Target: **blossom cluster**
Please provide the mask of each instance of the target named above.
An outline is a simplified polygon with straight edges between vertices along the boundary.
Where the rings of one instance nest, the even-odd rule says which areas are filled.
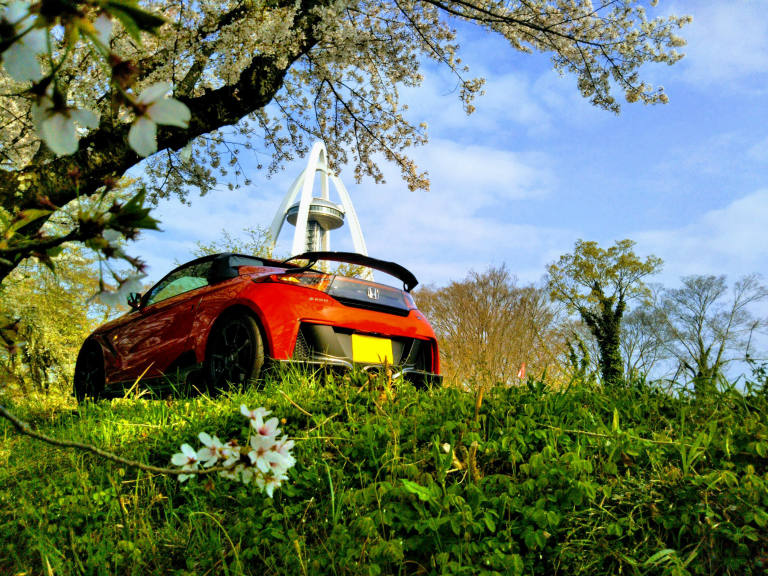
[[[80,137],[90,129],[99,128],[100,118],[94,111],[72,105],[56,76],[70,50],[63,50],[62,61],[54,61],[58,51],[51,48],[56,39],[54,27],[57,16],[46,6],[26,0],[13,0],[0,9],[0,26],[3,30],[0,40],[0,61],[9,75],[18,83],[36,83],[29,115],[37,133],[56,156],[70,155],[78,151]],[[142,22],[150,22],[150,30],[160,25],[164,19],[131,5],[129,11],[106,3],[92,20],[82,14],[75,18],[58,15],[65,30],[64,37],[88,39],[96,48],[94,54],[102,58],[111,68],[115,102],[123,104],[132,110],[135,116],[128,135],[128,144],[142,158],[157,152],[157,125],[165,125],[187,128],[191,117],[190,109],[180,101],[165,95],[173,89],[169,82],[162,81],[146,86],[137,98],[132,79],[123,78],[116,72],[121,66],[130,68],[119,54],[112,52],[114,21],[112,11],[130,30],[139,28]],[[133,22],[133,17],[139,18],[139,22]]]
[[[262,407],[251,410],[241,404],[240,411],[250,422],[250,437],[246,446],[240,446],[235,439],[223,444],[217,437],[202,432],[197,436],[204,446],[196,450],[188,444],[182,444],[180,453],[174,454],[170,462],[185,471],[190,471],[219,466],[226,469],[219,472],[221,476],[248,484],[253,482],[270,497],[283,481],[287,480],[287,471],[297,463],[291,452],[295,442],[284,435],[280,438],[279,420],[275,417],[265,420],[271,412]],[[179,481],[184,482],[195,474],[178,474]]]

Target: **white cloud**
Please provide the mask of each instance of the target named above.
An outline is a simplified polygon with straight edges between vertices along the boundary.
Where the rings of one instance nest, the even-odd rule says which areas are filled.
[[[706,86],[716,84],[739,83],[754,80],[754,75],[765,75],[768,70],[768,14],[765,3],[745,0],[735,0],[724,2],[718,0],[709,2],[681,3],[673,7],[672,12],[679,14],[692,14],[694,21],[683,29],[682,34],[688,41],[688,45],[681,50],[687,54],[682,64],[685,78],[693,83]]]
[[[550,172],[546,156],[534,153],[522,154],[496,148],[478,145],[463,146],[455,142],[439,139],[435,139],[414,154],[420,165],[429,171],[432,182],[432,190],[438,193],[456,194],[458,199],[470,203],[475,209],[503,199],[522,199],[546,194],[552,187],[554,178]]]
[[[128,246],[128,252],[139,256],[148,264],[148,276],[151,281],[158,280],[178,264],[192,259],[197,242],[208,243],[221,239],[222,230],[226,230],[236,236],[245,228],[269,225],[276,209],[289,184],[289,179],[283,173],[271,180],[260,180],[260,184],[231,191],[227,189],[213,190],[203,197],[190,197],[190,205],[185,205],[175,199],[161,201],[152,216],[159,219],[161,232],[144,231],[138,240]]]
[[[675,282],[680,276],[692,274],[725,274],[732,278],[768,269],[768,228],[765,224],[768,220],[768,189],[763,189],[737,200],[723,208],[709,211],[692,223],[676,229],[650,230],[638,233],[633,236],[638,242],[638,246],[661,257],[665,261],[664,281]]]
[[[435,140],[417,153],[419,166],[430,171],[432,186],[429,192],[409,192],[395,174],[387,173],[389,183],[385,187],[366,184],[355,186],[348,183],[371,255],[400,262],[409,267],[426,283],[441,283],[464,277],[470,268],[479,269],[506,262],[514,266],[513,272],[524,280],[537,280],[543,272],[542,254],[563,243],[566,233],[527,222],[520,215],[522,205],[548,197],[556,182],[546,155],[520,154],[482,146],[460,146],[454,142]],[[344,233],[332,241],[341,249],[346,240]]]
[[[462,278],[470,268],[483,269],[488,265],[507,262],[515,266],[513,271],[522,279],[535,280],[543,273],[542,255],[551,252],[554,246],[567,245],[572,241],[562,231],[540,228],[518,217],[521,205],[547,198],[556,185],[548,156],[537,153],[517,153],[484,146],[461,146],[454,142],[438,139],[413,152],[420,167],[430,172],[432,187],[430,192],[409,192],[392,164],[382,164],[388,183],[380,186],[367,181],[357,186],[347,169],[341,176],[352,196],[371,255],[400,262],[412,269],[423,282],[441,283]],[[192,200],[192,206],[185,206],[176,201],[164,201],[156,210],[164,232],[148,232],[130,248],[131,252],[142,256],[150,266],[150,279],[157,280],[174,266],[174,262],[190,260],[196,241],[209,242],[220,238],[222,228],[237,236],[244,228],[251,226],[269,226],[276,210],[292,179],[305,166],[299,160],[273,181],[256,180],[260,186],[234,191],[220,190]],[[348,229],[344,227],[332,234],[332,249],[352,250]],[[278,251],[288,252],[293,228],[285,225],[278,243]]]
[[[456,79],[448,76],[447,68],[429,67],[425,72],[423,84],[417,88],[403,90],[403,101],[409,104],[408,117],[415,122],[427,121],[430,133],[444,135],[450,130],[502,135],[512,132],[529,131],[537,133],[548,131],[552,125],[551,114],[535,92],[535,88],[525,75],[513,73],[491,76],[479,69],[472,68],[469,77],[486,77],[483,96],[478,96],[474,102],[477,111],[468,116],[462,107]]]
[[[553,70],[549,59],[540,55],[517,53],[503,39],[482,31],[477,38],[470,33],[471,40],[466,40],[467,29],[460,33],[460,54],[470,70],[463,75],[468,78],[484,78],[483,94],[474,100],[475,112],[469,116],[464,112],[459,97],[459,83],[445,65],[427,62],[422,71],[424,79],[419,87],[401,90],[402,101],[410,106],[406,116],[415,122],[427,121],[431,136],[448,137],[467,142],[481,138],[484,143],[509,148],[519,142],[556,136],[560,127],[564,123],[578,126],[593,122],[600,118],[607,119],[612,116],[592,106],[579,94],[572,76],[563,77]]]

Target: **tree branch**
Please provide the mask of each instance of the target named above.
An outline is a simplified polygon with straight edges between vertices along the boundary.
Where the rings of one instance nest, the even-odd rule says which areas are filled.
[[[132,468],[137,468],[151,473],[171,475],[205,475],[232,470],[225,467],[214,467],[203,469],[192,469],[186,470],[178,468],[174,469],[149,465],[122,457],[89,444],[52,438],[35,431],[27,424],[10,413],[4,406],[0,405],[0,416],[8,420],[19,433],[54,446],[65,448],[72,448],[92,453],[101,457]]]
[[[62,206],[81,196],[93,194],[108,181],[119,178],[127,170],[142,160],[130,147],[127,140],[130,124],[112,125],[111,119],[103,118],[99,128],[80,141],[79,149],[75,154],[58,158],[42,166],[33,165],[17,171],[0,171],[0,205],[11,211],[39,207],[39,197],[45,197],[55,205]],[[304,36],[296,52],[289,58],[284,60],[261,54],[256,55],[234,84],[208,91],[196,97],[177,97],[189,107],[191,120],[187,129],[160,125],[157,135],[158,152],[168,149],[178,150],[194,138],[224,126],[237,123],[241,118],[267,105],[281,88],[286,74],[295,61],[308,52],[317,42],[313,31],[318,19],[310,12],[319,2],[307,0],[296,19],[296,32]],[[42,218],[25,228],[24,233],[31,238],[48,219]],[[0,282],[15,267],[0,263]],[[29,256],[34,250],[20,256]]]

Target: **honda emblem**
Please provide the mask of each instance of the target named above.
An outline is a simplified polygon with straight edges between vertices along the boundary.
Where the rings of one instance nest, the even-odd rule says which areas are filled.
[[[367,287],[367,297],[370,299],[374,300],[378,300],[379,298],[379,289],[374,287]]]

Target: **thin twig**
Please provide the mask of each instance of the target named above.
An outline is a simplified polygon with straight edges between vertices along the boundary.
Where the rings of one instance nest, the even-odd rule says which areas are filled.
[[[569,429],[548,425],[541,425],[545,428],[557,431],[562,433],[582,435],[601,438],[612,439],[616,436],[601,433],[585,431],[581,430]],[[687,443],[671,440],[656,440],[644,438],[635,435],[627,434],[627,437],[635,440],[660,445],[671,445],[691,447],[693,446]]]
[[[304,409],[300,406],[294,401],[282,390],[278,390],[278,392],[282,394],[291,404],[304,414],[310,417],[314,417],[312,416],[314,415]]]
[[[22,434],[52,445],[65,448],[72,448],[93,453],[101,457],[129,467],[136,468],[149,472],[171,475],[204,475],[226,471],[232,472],[230,468],[220,467],[214,467],[200,470],[192,469],[187,470],[166,468],[149,465],[122,457],[88,444],[77,442],[52,438],[31,429],[29,425],[8,412],[4,406],[0,405],[0,416],[6,419]]]
[[[329,421],[339,415],[337,413],[330,416],[329,416],[322,422],[311,429],[307,431],[307,437],[304,439],[315,438],[322,439],[322,437],[309,437],[308,434],[320,428]]]

